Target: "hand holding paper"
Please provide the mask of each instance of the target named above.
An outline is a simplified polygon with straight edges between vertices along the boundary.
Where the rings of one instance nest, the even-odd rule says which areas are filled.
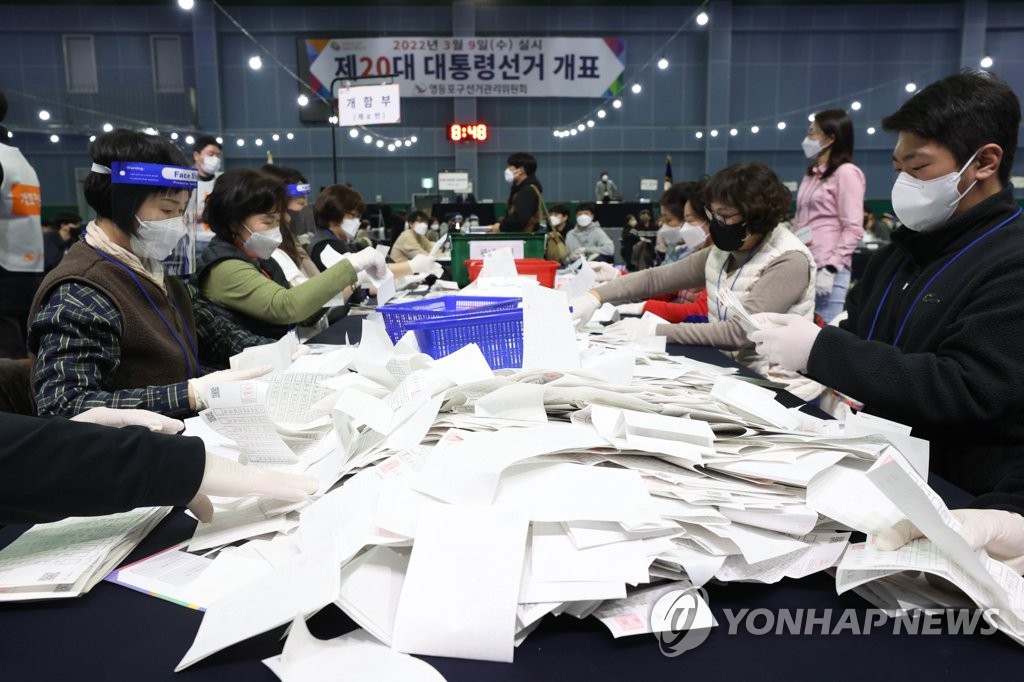
[[[806,371],[811,350],[816,339],[821,330],[813,321],[794,314],[760,313],[753,316],[753,320],[760,328],[747,334],[756,345],[757,352],[785,369],[800,372]]]
[[[211,373],[201,377],[190,379],[188,383],[189,400],[191,405],[198,410],[204,409],[208,406],[210,389],[218,384],[243,381],[263,376],[271,371],[272,367],[265,365],[248,369],[229,369]]]
[[[569,302],[572,309],[572,318],[577,327],[584,325],[592,318],[594,314],[601,305],[601,302],[593,292],[588,293],[574,298]]]
[[[266,469],[243,465],[219,456],[207,454],[203,478],[196,496],[187,506],[202,522],[209,522],[213,515],[213,508],[208,496],[242,497],[263,496],[289,501],[298,502],[317,491],[319,483],[315,478]]]
[[[381,280],[385,278],[388,270],[386,261],[384,256],[371,247],[367,247],[362,250],[353,254],[346,254],[345,257],[357,272],[361,272],[365,271],[371,278]]]
[[[1024,516],[1006,511],[990,509],[960,509],[950,511],[962,525],[958,532],[973,549],[984,548],[991,557],[1007,564],[1019,574],[1024,574]],[[923,537],[923,533],[909,520],[903,520],[876,537],[875,544],[880,550],[891,551],[898,549],[912,540]]]

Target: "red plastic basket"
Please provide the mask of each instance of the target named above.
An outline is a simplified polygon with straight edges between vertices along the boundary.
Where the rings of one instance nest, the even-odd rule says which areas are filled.
[[[554,288],[556,270],[559,266],[558,262],[536,258],[527,258],[514,260],[518,275],[535,275],[540,285],[550,288]],[[470,281],[475,281],[483,267],[483,259],[471,259],[465,261],[469,275]]]

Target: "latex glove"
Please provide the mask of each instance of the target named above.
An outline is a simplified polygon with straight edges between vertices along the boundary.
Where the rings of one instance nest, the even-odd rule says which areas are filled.
[[[637,303],[622,304],[614,307],[618,310],[621,315],[638,316],[643,315],[646,303],[647,302],[641,302]]]
[[[212,387],[218,384],[249,380],[269,373],[273,369],[269,364],[248,369],[231,369],[214,372],[188,381],[188,386],[190,405],[197,410],[205,409],[208,405],[209,392]]]
[[[291,355],[291,360],[294,361],[303,356],[308,355],[313,351],[309,346],[299,343],[295,348]]]
[[[825,268],[817,269],[815,284],[816,295],[820,297],[830,294],[834,285],[836,274],[831,272]]]
[[[422,254],[418,254],[409,261],[412,274],[427,273],[431,272],[436,263],[436,259],[428,255]]]
[[[574,298],[569,302],[572,309],[572,318],[577,327],[584,325],[592,318],[597,309],[601,307],[601,301],[591,291],[585,294]]]
[[[795,314],[758,313],[751,316],[761,328],[749,333],[749,337],[756,345],[757,352],[785,369],[800,372],[805,372],[812,347],[821,329],[810,320]]]
[[[620,276],[620,271],[610,264],[602,261],[595,261],[590,262],[590,266],[594,272],[596,281],[600,283],[607,282]]]
[[[585,258],[586,256],[586,247],[577,247],[572,253],[571,257],[574,259]]]
[[[962,524],[959,533],[973,549],[984,548],[991,557],[1007,564],[1019,574],[1024,574],[1024,518],[1019,514],[1001,510],[983,509],[958,509],[950,512]],[[892,551],[924,535],[909,520],[903,520],[874,538],[876,547],[884,551]]]
[[[365,272],[357,272],[357,281],[355,285],[356,288],[361,288],[365,289],[371,287],[372,284],[369,275]]]
[[[182,421],[170,418],[157,413],[146,410],[134,409],[117,409],[106,407],[94,407],[71,418],[72,421],[84,422],[118,428],[129,426],[142,426],[156,432],[171,434],[177,434],[185,428]]]
[[[627,341],[637,341],[644,338],[656,335],[656,329],[659,323],[653,320],[646,320],[638,318],[628,318],[611,325],[605,329],[604,336],[621,339]]]
[[[203,478],[196,496],[187,506],[202,522],[209,522],[213,517],[213,507],[208,496],[229,497],[240,497],[261,496],[288,501],[299,502],[319,489],[319,481],[312,477],[287,473],[270,469],[248,466],[207,453]]]
[[[388,267],[385,257],[372,247],[367,247],[356,253],[345,254],[346,258],[357,272],[365,272],[371,277],[379,280],[384,279],[387,274]]]

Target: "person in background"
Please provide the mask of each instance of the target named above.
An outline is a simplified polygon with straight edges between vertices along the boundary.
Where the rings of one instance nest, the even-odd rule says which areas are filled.
[[[80,215],[68,212],[59,212],[51,220],[52,229],[44,233],[44,271],[48,272],[56,267],[76,239],[76,233],[79,233],[82,220]]]
[[[354,254],[346,254],[336,263],[297,286],[293,286],[272,254],[282,245],[281,229],[282,217],[287,201],[286,189],[277,179],[251,169],[234,169],[221,175],[207,202],[205,217],[215,236],[201,256],[195,279],[203,296],[225,312],[237,324],[255,333],[274,338],[282,337],[293,325],[304,324],[310,327],[322,313],[324,304],[356,283],[358,272],[384,273],[385,259],[371,247]]]
[[[706,217],[702,194],[708,180],[704,178],[698,181],[677,183],[669,188],[663,195],[660,201],[662,227],[659,232],[659,239],[663,242],[665,249],[664,264],[672,263],[707,245],[709,221]]]
[[[994,490],[1020,465],[1024,451],[1024,361],[1019,344],[1024,335],[1024,221],[1010,181],[1022,114],[1019,98],[1005,82],[984,71],[963,71],[926,86],[881,122],[884,130],[898,134],[891,161],[897,174],[892,190],[892,205],[903,226],[893,231],[891,243],[877,250],[847,300],[847,319],[822,329],[789,315],[765,317],[762,328],[751,335],[766,356],[789,369],[803,372],[833,389],[843,402],[866,412],[910,426],[914,436],[931,441],[929,470],[972,494],[982,496]]]
[[[594,218],[596,211],[596,206],[592,203],[584,203],[578,204],[576,212],[575,227],[565,238],[570,260],[582,258],[589,260],[596,260],[609,263],[613,263],[614,249],[614,244]]]
[[[500,222],[492,225],[490,232],[534,232],[542,217],[541,205],[543,188],[536,176],[537,162],[533,155],[522,151],[508,156],[504,177],[511,186],[506,215]]]
[[[852,254],[864,232],[862,211],[866,185],[864,174],[853,162],[854,132],[852,120],[844,109],[831,109],[816,113],[802,144],[805,156],[811,160],[797,193],[797,209],[793,231],[808,244],[816,263],[816,312],[828,323],[843,311],[851,274]]]
[[[214,136],[203,134],[196,137],[192,152],[194,165],[198,174],[198,181],[196,199],[196,210],[197,216],[203,216],[206,200],[213,189],[216,178],[223,168],[223,151],[221,143]]]
[[[632,214],[627,214],[620,239],[620,253],[628,271],[632,272],[637,269],[634,263],[633,256],[633,250],[640,240],[636,230],[638,223],[636,216]]]
[[[618,199],[619,195],[618,189],[615,183],[611,180],[607,171],[602,172],[595,186],[595,201],[607,203]]]
[[[441,223],[436,217],[431,217],[430,224],[426,237],[432,241],[436,241],[446,234],[447,234],[447,227],[445,224],[443,232]]]
[[[282,223],[295,242],[306,246],[316,230],[315,219],[308,198],[311,191],[311,185],[306,177],[295,169],[268,163],[260,168],[261,172],[276,178],[284,185],[287,197],[286,214],[287,220]]]
[[[548,222],[549,226],[549,231],[558,231],[564,239],[573,228],[570,218],[570,209],[565,203],[560,203],[552,206],[549,212]]]
[[[7,114],[8,104],[5,94],[0,89],[0,292],[0,358],[26,358],[26,322],[32,299],[43,276],[44,262],[44,247],[41,219],[41,197],[38,177],[34,169],[19,149],[10,145],[9,131],[1,124]]]
[[[429,219],[424,211],[415,211],[407,217],[408,227],[397,238],[391,248],[390,253],[391,260],[396,263],[402,263],[410,260],[419,255],[429,256],[434,243],[426,237],[429,226]]]
[[[33,389],[40,416],[73,416],[95,406],[147,409],[170,416],[185,416],[205,407],[209,388],[219,382],[247,379],[265,372],[268,368],[241,371],[227,370],[206,375],[204,367],[227,367],[229,357],[249,346],[270,343],[272,339],[254,335],[224,319],[205,302],[191,285],[166,270],[165,261],[188,264],[179,274],[188,274],[195,257],[189,255],[196,224],[189,208],[197,177],[181,150],[164,138],[126,130],[116,130],[99,136],[88,147],[94,165],[84,184],[84,197],[98,217],[87,225],[84,239],[74,244],[58,266],[46,276],[31,305],[28,344],[33,357]]]
[[[147,506],[187,506],[203,523],[212,520],[213,508],[208,496],[227,497],[265,496],[299,503],[318,489],[318,481],[312,477],[241,464],[206,452],[202,439],[177,435],[185,424],[145,410],[117,410],[101,407],[89,409],[71,420],[0,413],[0,524],[53,522],[69,516],[107,515]]]
[[[810,252],[782,223],[790,208],[790,192],[766,165],[756,162],[731,165],[715,174],[709,181],[704,194],[712,244],[672,264],[629,274],[598,287],[570,302],[577,323],[586,323],[602,303],[630,301],[701,286],[706,287],[710,322],[706,324],[679,324],[657,325],[648,320],[628,319],[607,330],[633,340],[654,334],[667,336],[672,343],[712,346],[729,351],[727,355],[768,379],[785,383],[791,392],[807,401],[819,395],[822,386],[773,362],[757,351],[737,317],[729,311],[720,293],[728,288],[749,312],[789,312],[813,324],[814,262]]]

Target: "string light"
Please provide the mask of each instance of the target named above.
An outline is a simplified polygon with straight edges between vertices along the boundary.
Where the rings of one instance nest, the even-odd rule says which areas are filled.
[[[669,61],[663,57],[658,60],[657,65],[660,70],[666,70],[669,65]]]
[[[289,140],[293,140],[294,138],[294,133],[290,132],[288,134],[287,132],[286,138]]]
[[[51,134],[50,139],[51,143],[58,143],[60,140],[59,136],[55,134]]]
[[[634,83],[631,87],[631,91],[635,94],[640,94],[642,91],[642,85],[638,82]]]
[[[186,144],[191,146],[195,144],[195,139],[192,135],[188,135],[185,139]]]
[[[862,105],[860,101],[853,101],[850,106],[853,111],[859,111],[862,107]]]
[[[704,26],[708,24],[709,20],[709,16],[707,12],[701,11],[696,18],[696,23],[700,26]]]
[[[263,65],[261,57],[258,54],[249,58],[248,63],[249,68],[255,71],[257,71],[261,69]]]
[[[280,140],[280,136],[278,133],[274,133],[273,135],[272,133],[272,140],[276,142]]]
[[[349,132],[349,136],[352,138],[357,138],[359,137],[359,133],[358,129],[354,128],[351,128]]]
[[[297,102],[300,107],[305,107],[309,102],[308,97],[304,94],[300,94],[297,99]]]
[[[51,117],[50,113],[46,110],[39,110],[38,115],[39,119],[43,121],[48,121]]]
[[[906,84],[905,88],[906,92],[911,93],[915,92],[917,88],[917,86],[914,82],[910,82]]]
[[[781,122],[778,122],[777,127],[780,131],[785,129],[787,124],[783,121],[779,121]]]
[[[238,138],[236,141],[236,145],[239,147],[243,147],[245,144],[245,140],[242,138]]]
[[[874,135],[876,132],[876,128],[874,127],[869,127],[866,131],[868,135]]]
[[[994,62],[993,58],[989,55],[985,55],[980,61],[980,66],[985,69],[991,68],[993,66]]]

